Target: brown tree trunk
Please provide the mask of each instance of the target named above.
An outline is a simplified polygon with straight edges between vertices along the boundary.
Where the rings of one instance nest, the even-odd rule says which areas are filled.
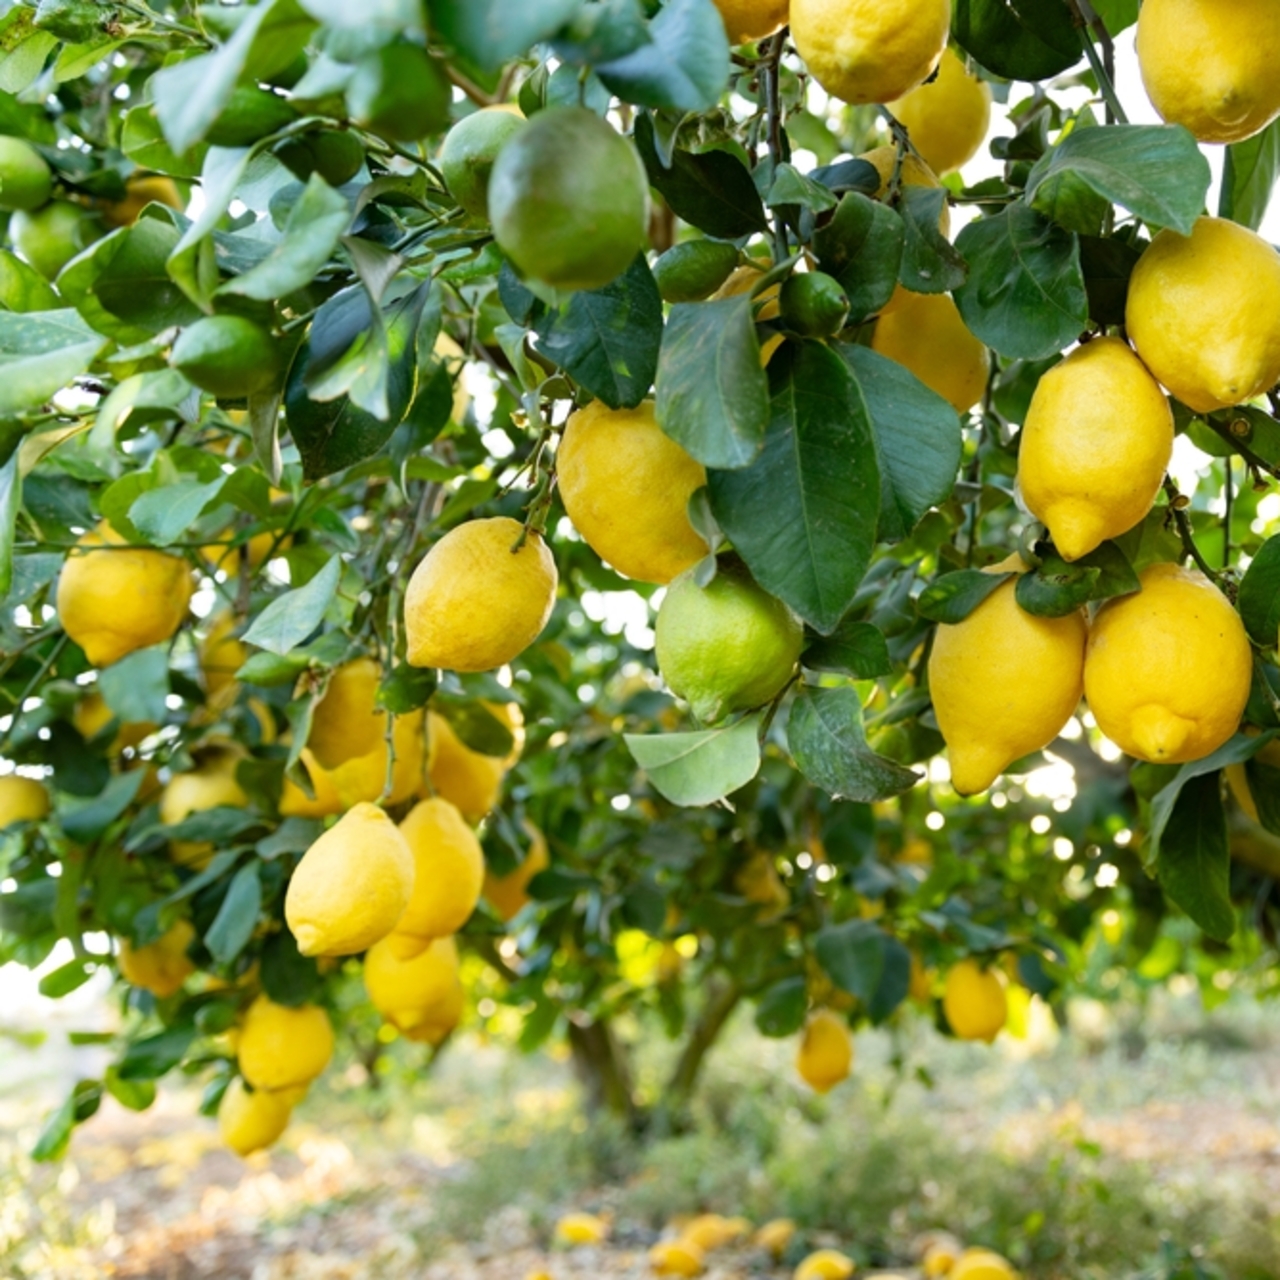
[[[642,1126],[642,1117],[634,1099],[631,1069],[625,1049],[614,1033],[611,1025],[604,1019],[582,1025],[570,1019],[567,1024],[569,1044],[575,1071],[586,1093],[588,1108],[595,1113],[604,1112],[624,1120],[630,1129],[637,1130]]]

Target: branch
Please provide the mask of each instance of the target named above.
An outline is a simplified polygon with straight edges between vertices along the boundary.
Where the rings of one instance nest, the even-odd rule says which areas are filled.
[[[786,160],[782,133],[779,65],[788,30],[784,28],[768,40],[762,67],[762,83],[765,91],[767,119],[767,142],[775,176],[778,166]],[[773,233],[775,262],[783,262],[790,254],[786,227],[781,212],[775,209],[773,213]]]
[[[691,1096],[706,1055],[714,1043],[742,997],[742,989],[729,977],[718,977],[708,984],[707,998],[701,1014],[690,1035],[663,1092],[664,1106],[670,1114],[683,1110]]]
[[[1194,541],[1193,532],[1185,510],[1189,502],[1178,490],[1171,477],[1165,476],[1164,489],[1169,498],[1169,506],[1184,552],[1211,581],[1217,583],[1219,575],[1208,563]]]
[[[1084,51],[1094,73],[1107,108],[1107,123],[1129,124],[1128,117],[1118,97],[1114,83],[1114,44],[1103,22],[1088,0],[1067,0],[1085,34]],[[1103,45],[1104,54],[1101,58],[1093,41],[1096,34]]]

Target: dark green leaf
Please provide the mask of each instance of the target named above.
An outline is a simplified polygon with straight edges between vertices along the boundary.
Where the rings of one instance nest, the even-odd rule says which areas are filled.
[[[0,470],[0,600],[8,595],[14,579],[14,543],[17,516],[22,500],[22,483],[18,468],[18,452],[15,448]]]
[[[277,597],[263,610],[243,636],[244,642],[283,656],[299,645],[319,626],[337,590],[342,566],[341,557],[333,556],[304,586]]]
[[[504,759],[512,752],[514,740],[510,729],[480,702],[439,693],[432,699],[432,708],[446,719],[464,745],[480,754]]]
[[[1267,648],[1275,647],[1280,626],[1280,535],[1275,535],[1265,542],[1253,559],[1240,585],[1237,605],[1248,632],[1255,643]]]
[[[78,803],[64,802],[58,813],[59,823],[64,833],[73,840],[84,843],[98,839],[116,819],[120,817],[134,800],[145,778],[146,770],[138,769],[114,775],[101,794],[86,802]]]
[[[850,301],[850,323],[855,323],[878,313],[889,301],[897,284],[904,246],[904,222],[893,209],[855,190],[844,195],[832,219],[815,233],[814,244],[822,270],[838,280]]]
[[[117,1067],[118,1077],[122,1080],[150,1080],[160,1078],[182,1061],[195,1038],[195,1027],[189,1024],[176,1026],[128,1043]]]
[[[886,639],[880,630],[869,622],[845,621],[828,637],[815,639],[805,650],[801,659],[802,665],[812,670],[849,675],[860,680],[874,679],[889,674],[893,670]]]
[[[167,643],[136,651],[99,672],[98,687],[108,707],[122,723],[163,722],[166,716],[170,685]]]
[[[759,731],[762,717],[755,713],[728,727],[688,733],[649,735],[624,735],[627,747],[656,790],[673,803],[684,806],[699,806],[715,803],[752,781],[760,767]]]
[[[783,1038],[796,1034],[804,1025],[808,1007],[807,981],[803,976],[795,976],[776,983],[766,989],[758,1002],[755,1017],[756,1028],[766,1037]]]
[[[129,507],[129,521],[144,539],[157,546],[167,547],[189,531],[201,513],[214,502],[226,482],[226,475],[203,484],[192,480],[182,480],[142,492]]]
[[[814,954],[822,968],[836,986],[868,1004],[872,1001],[882,981],[885,965],[885,933],[869,921],[855,920],[823,928],[814,936]]]
[[[59,1160],[67,1151],[75,1125],[86,1120],[96,1113],[101,1102],[102,1088],[101,1082],[90,1080],[79,1080],[68,1097],[46,1122],[31,1152],[32,1158],[39,1162],[49,1162]]]
[[[771,208],[790,206],[800,206],[816,214],[836,207],[839,201],[829,188],[801,173],[792,165],[784,163],[777,166],[765,203]]]
[[[730,50],[722,19],[712,0],[669,0],[649,25],[651,40],[616,60],[595,66],[596,73],[606,88],[626,102],[653,108],[669,108],[682,112],[705,111],[717,103],[727,86],[730,68]]]
[[[985,68],[1006,79],[1036,81],[1052,77],[1075,65],[1083,55],[1082,37],[1072,18],[1070,8],[1059,0],[953,0],[952,37]]]
[[[1280,119],[1260,133],[1243,142],[1227,147],[1223,179],[1219,204],[1219,215],[1256,230],[1261,226],[1272,197],[1277,176],[1280,172]]]
[[[1081,236],[1079,240],[1081,265],[1088,297],[1089,319],[1101,326],[1116,326],[1124,324],[1129,281],[1141,255],[1141,250],[1123,240],[1112,237]]]
[[[905,945],[896,939],[885,934],[882,945],[884,960],[881,978],[868,1007],[868,1014],[876,1025],[883,1023],[906,1000],[910,989],[911,953]]]
[[[583,6],[584,0],[433,0],[430,7],[433,24],[444,40],[484,70],[496,70],[509,59],[527,53],[532,46],[553,36],[576,16]]]
[[[92,289],[103,307],[121,320],[156,332],[173,326],[190,324],[202,314],[169,276],[167,261],[180,240],[180,232],[170,221],[144,216],[129,227],[116,232],[109,239],[117,246],[97,276]]]
[[[434,669],[413,668],[406,663],[398,666],[384,679],[377,692],[377,704],[395,715],[408,714],[425,705],[429,701],[437,686],[438,679]]]
[[[588,0],[554,43],[555,52],[562,60],[582,66],[590,66],[614,61],[650,42],[652,38],[645,20],[645,10],[639,0]]]
[[[316,960],[301,956],[292,934],[286,928],[266,938],[261,955],[261,974],[264,991],[272,1001],[290,1007],[297,1007],[313,1001],[320,989],[321,981]]]
[[[943,575],[923,591],[917,601],[917,610],[922,617],[934,622],[954,625],[964,620],[989,596],[1013,575],[1009,573],[994,573],[977,570],[959,570]]]
[[[252,862],[239,869],[232,880],[214,921],[204,935],[204,943],[216,962],[226,964],[235,959],[247,944],[257,926],[262,900],[262,890],[258,863]]]
[[[901,211],[904,228],[904,248],[899,270],[899,278],[904,287],[916,293],[937,294],[954,291],[964,283],[968,271],[963,257],[941,232],[939,221],[947,196],[946,190],[919,186],[904,186],[901,193]]]
[[[1170,898],[1210,937],[1226,942],[1235,931],[1236,919],[1230,898],[1230,854],[1226,821],[1218,772],[1189,779],[1181,788],[1161,840],[1157,865],[1160,883]]]
[[[1021,575],[1016,583],[1016,598],[1019,605],[1025,612],[1037,616],[1052,618],[1064,617],[1077,611],[1092,598],[1101,575],[1101,569],[1078,563],[1069,564],[1058,557],[1047,557],[1035,570]]]

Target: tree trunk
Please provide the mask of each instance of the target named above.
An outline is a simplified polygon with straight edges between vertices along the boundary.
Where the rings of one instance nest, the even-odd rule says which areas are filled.
[[[594,1112],[606,1112],[623,1120],[634,1132],[642,1126],[642,1118],[634,1099],[630,1066],[625,1051],[608,1022],[602,1019],[584,1025],[568,1020],[568,1038],[575,1071],[586,1092],[588,1107]]]
[[[707,1054],[717,1039],[742,997],[741,988],[729,977],[716,975],[709,980],[705,1004],[685,1043],[684,1048],[667,1083],[659,1109],[662,1126],[670,1130],[682,1127]]]

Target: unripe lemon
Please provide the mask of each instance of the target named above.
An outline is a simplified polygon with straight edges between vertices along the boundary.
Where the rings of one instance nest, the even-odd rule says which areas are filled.
[[[185,618],[193,589],[191,570],[182,558],[146,548],[113,549],[124,546],[125,540],[105,523],[81,537],[63,565],[57,589],[57,611],[64,630],[84,651],[93,666],[109,666],[130,653],[172,638]]]
[[[366,755],[375,750],[385,737],[387,712],[376,705],[376,697],[382,674],[381,665],[370,657],[361,657],[342,664],[333,671],[323,696],[314,708],[307,745],[324,768],[331,770],[349,760]]]
[[[121,975],[134,986],[147,990],[159,998],[167,998],[181,989],[186,979],[197,970],[187,952],[196,937],[195,929],[189,920],[179,919],[155,942],[136,948],[126,940],[121,941],[117,962]]]
[[[802,1260],[793,1273],[793,1280],[846,1280],[854,1274],[857,1265],[846,1255],[833,1249],[823,1249],[812,1253]]]
[[[301,762],[311,783],[313,795],[309,796],[286,775],[279,804],[279,813],[285,817],[295,816],[299,817],[320,818],[342,814],[346,808],[339,794],[331,772],[323,768],[309,749],[304,748],[301,754]]]
[[[384,811],[369,803],[358,803],[310,846],[292,875],[286,895],[285,918],[304,956],[339,956],[360,953],[391,932],[408,903],[414,882],[414,857],[404,837]]]
[[[170,351],[170,365],[197,387],[221,399],[241,399],[274,386],[281,375],[281,359],[276,339],[266,328],[244,317],[235,315],[215,315],[201,318],[183,330]]]
[[[184,210],[184,203],[172,178],[157,175],[131,177],[126,183],[126,194],[123,200],[108,202],[102,208],[102,217],[105,224],[112,229],[133,225],[143,210],[151,203],[159,203],[178,211]]]
[[[1253,669],[1252,652],[1242,621],[1225,596],[1201,572],[1162,562],[1140,573],[1141,592],[1104,603],[1092,622],[1084,670],[1085,696],[1101,731],[1128,754],[1154,763],[1173,764],[1199,760],[1216,750],[1235,734],[1249,696]]]
[[[683,1238],[675,1240],[658,1242],[651,1247],[648,1254],[649,1267],[653,1274],[663,1276],[696,1277],[702,1275],[706,1268],[703,1249],[693,1240]]]
[[[1280,80],[1275,71],[1280,62],[1280,9],[1270,0],[1146,0],[1139,14],[1136,45],[1141,75],[1150,99],[1165,122],[1186,126],[1201,143],[1237,143],[1257,134],[1280,114]]]
[[[1178,399],[1199,414],[1239,404],[1265,392],[1280,379],[1280,256],[1265,239],[1244,227],[1225,219],[1201,217],[1188,238],[1168,229],[1160,232],[1140,259],[1131,279],[1126,311],[1126,328],[1141,358],[1156,378]]]
[[[698,239],[677,244],[663,253],[653,265],[653,275],[664,301],[670,303],[691,302],[705,299],[721,286],[738,265],[740,254],[735,245],[707,239]]]
[[[425,762],[424,717],[420,712],[394,718],[392,732],[395,757],[391,770],[391,786],[384,800],[388,806],[398,805],[414,796],[421,786]],[[370,753],[344,762],[327,773],[344,810],[358,803],[380,801],[387,783],[388,748],[384,737]]]
[[[286,167],[305,183],[316,172],[332,187],[342,187],[359,173],[365,162],[365,149],[359,138],[351,132],[334,130],[321,130],[286,138],[273,149],[275,154]]]
[[[648,583],[665,584],[710,552],[707,544],[690,523],[687,510],[691,494],[706,483],[706,469],[658,427],[652,401],[647,400],[634,409],[612,410],[597,400],[568,419],[556,459],[558,485],[568,517],[596,554],[625,576]]]
[[[176,825],[192,814],[220,807],[245,808],[250,801],[235,777],[239,754],[234,751],[220,754],[199,769],[174,775],[161,792],[158,814],[165,825]],[[207,864],[215,850],[212,841],[171,840],[170,845],[171,858],[180,865],[199,868]]]
[[[389,937],[370,948],[364,959],[363,978],[370,1001],[385,1020],[404,1033],[411,1034],[423,1028],[445,1033],[453,1028],[461,1017],[463,1000],[456,943],[452,937],[442,937],[435,940],[412,958],[399,958]]]
[[[846,1022],[830,1011],[822,1009],[811,1014],[806,1024],[797,1053],[796,1068],[801,1077],[816,1091],[825,1094],[849,1075],[853,1063],[854,1047]]]
[[[1074,561],[1137,525],[1152,508],[1172,456],[1175,423],[1167,399],[1142,362],[1120,338],[1105,337],[1082,346],[1040,378],[1025,420],[1018,459],[1018,484],[1027,507],[1049,530],[1055,547],[1066,561]]]
[[[415,867],[414,890],[389,942],[400,958],[409,958],[423,950],[434,939],[454,934],[468,921],[478,902],[484,877],[484,860],[481,845],[455,806],[441,798],[420,801],[399,825],[413,855]]]
[[[783,285],[779,296],[780,314],[785,324],[794,332],[805,337],[821,338],[834,335],[844,327],[850,308],[848,297],[838,281],[823,272],[811,271],[792,274]]]
[[[796,48],[819,84],[833,95],[851,104],[887,103],[900,98],[931,75],[946,47],[951,19],[949,0],[790,0],[790,27]]]
[[[86,209],[67,200],[54,200],[35,210],[20,209],[13,213],[9,223],[9,236],[18,254],[46,279],[54,280],[67,263],[102,236],[104,229],[100,221]]]
[[[602,1217],[584,1213],[573,1213],[563,1216],[556,1224],[555,1237],[558,1242],[571,1245],[600,1244],[608,1235],[608,1224]]]
[[[1017,1272],[1004,1258],[992,1251],[981,1249],[969,1249],[964,1252],[949,1273],[948,1280],[1017,1280]]]
[[[541,111],[509,140],[497,155],[488,187],[489,211],[497,243],[523,275],[564,290],[597,289],[609,284],[631,266],[648,238],[648,181],[643,164],[631,143],[597,115],[581,107],[558,107]]]
[[[1043,618],[1026,613],[1015,601],[1015,578],[1002,584],[959,624],[937,626],[928,665],[929,684],[939,728],[947,744],[953,787],[964,796],[984,791],[1009,764],[1052,743],[1077,708],[1083,688],[1084,655],[1088,632],[1085,615],[1078,611],[1061,618]],[[1015,556],[992,571],[1022,570],[1021,561]]]
[[[795,1222],[788,1218],[772,1219],[760,1227],[753,1238],[753,1244],[771,1254],[776,1259],[783,1255],[794,1237],[797,1229]]]
[[[965,325],[950,295],[924,295],[902,290],[894,305],[887,306],[877,322],[872,343],[872,349],[905,367],[927,386],[945,399],[960,413],[964,414],[981,400],[989,375],[989,358],[985,346]]]
[[[992,1042],[1004,1027],[1008,1017],[1008,1005],[1003,974],[994,968],[983,970],[974,960],[966,959],[954,964],[946,975],[943,998],[943,1008],[952,1031],[959,1039]]]
[[[235,674],[248,659],[249,651],[240,639],[234,635],[239,621],[233,613],[228,609],[214,618],[199,649],[200,663],[206,690],[212,700],[236,688]]]
[[[734,712],[760,707],[776,696],[791,679],[803,645],[803,627],[784,604],[758,586],[736,561],[723,561],[709,587],[700,587],[689,570],[671,583],[656,620],[656,657],[662,677],[675,695],[688,701],[697,720],[714,725]]]
[[[205,135],[206,142],[219,147],[247,147],[283,129],[298,119],[297,109],[285,98],[255,84],[242,84],[235,87]]]
[[[508,922],[529,903],[528,884],[535,876],[550,865],[550,860],[547,842],[542,832],[531,822],[527,820],[523,823],[526,834],[530,837],[530,846],[519,866],[504,876],[495,876],[486,870],[482,889],[483,896],[503,920]]]
[[[16,822],[38,821],[48,814],[50,807],[48,791],[40,781],[15,774],[0,776],[0,831]]]
[[[504,759],[474,751],[461,741],[446,718],[430,710],[427,717],[428,761],[427,773],[430,791],[456,806],[468,822],[477,823],[496,806],[509,763]],[[496,704],[492,708],[496,714],[499,709]]]
[[[408,661],[417,667],[438,667],[461,672],[485,672],[513,660],[537,639],[551,616],[559,579],[552,554],[541,536],[533,530],[520,542],[524,531],[519,522],[506,517],[471,520],[448,532],[428,553],[415,570],[406,589],[404,610]]]
[[[40,153],[29,143],[19,138],[0,135],[0,210],[9,211],[38,209],[49,201],[52,193],[52,174],[49,166]]]
[[[218,1124],[223,1143],[238,1155],[244,1157],[271,1146],[281,1137],[288,1125],[292,1110],[290,1102],[279,1093],[261,1089],[250,1091],[238,1077],[228,1087],[219,1105]]]
[[[277,1004],[261,994],[250,1005],[241,1024],[237,1045],[238,1062],[244,1078],[256,1090],[283,1090],[309,1083],[324,1071],[332,1055],[335,1037],[327,1013],[320,1006],[306,1005],[295,1008]]]
[[[788,21],[789,0],[714,0],[722,17],[730,44],[736,45],[759,40],[773,33]]]
[[[889,104],[891,112],[908,130],[912,146],[934,171],[940,174],[958,170],[974,156],[986,137],[991,116],[991,92],[987,83],[970,74],[953,48],[943,54],[935,80],[914,89],[900,100]]]
[[[483,218],[488,218],[488,186],[494,163],[502,146],[526,125],[523,116],[502,106],[493,106],[476,111],[453,126],[446,135],[439,159],[439,167],[449,191],[467,213]]]

